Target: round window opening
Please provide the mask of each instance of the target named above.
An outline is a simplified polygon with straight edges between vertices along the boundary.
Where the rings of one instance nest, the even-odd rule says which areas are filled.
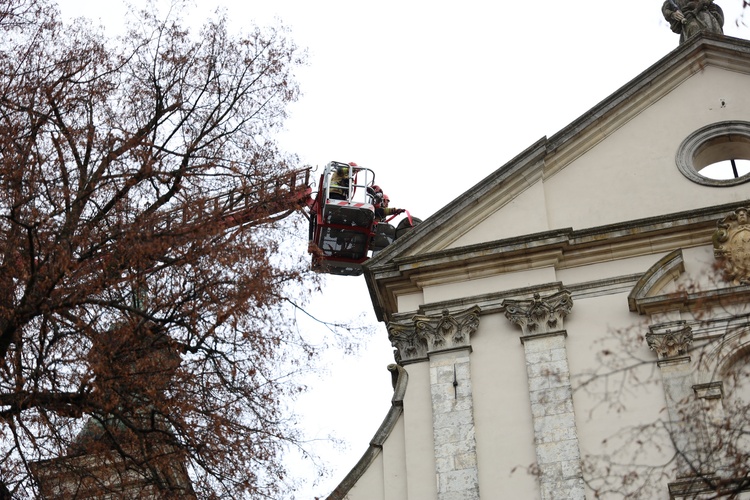
[[[685,176],[692,181],[703,185],[716,186],[733,186],[750,181],[750,123],[746,122],[733,121],[716,123],[699,129],[684,140],[677,152],[676,161],[678,167]]]

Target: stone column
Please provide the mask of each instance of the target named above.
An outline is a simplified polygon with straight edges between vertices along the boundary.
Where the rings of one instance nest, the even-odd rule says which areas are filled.
[[[581,457],[578,443],[565,341],[567,334],[563,327],[563,320],[569,313],[573,304],[568,291],[562,291],[545,298],[536,293],[532,300],[507,300],[503,302],[506,317],[522,329],[521,341],[524,347],[534,431],[536,452],[542,500],[577,499],[586,499],[582,474]]]
[[[398,351],[397,356],[402,363],[430,360],[430,386],[432,406],[434,446],[438,500],[476,500],[480,499],[479,490],[470,360],[471,347],[470,336],[478,328],[480,307],[474,307],[455,314],[445,311],[440,315],[429,316],[421,315],[414,317],[411,324],[389,324],[390,339]]]

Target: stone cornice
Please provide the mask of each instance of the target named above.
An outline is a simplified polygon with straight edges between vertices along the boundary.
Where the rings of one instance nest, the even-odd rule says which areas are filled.
[[[708,309],[716,306],[725,307],[735,303],[750,302],[750,285],[742,285],[734,287],[690,293],[683,291],[658,296],[639,298],[635,300],[635,307],[640,314],[647,315],[670,311],[691,311]]]
[[[650,255],[661,250],[667,252],[675,248],[709,244],[718,219],[737,208],[747,205],[748,201],[682,212],[581,230],[563,229],[490,242],[415,256],[403,257],[387,262],[367,266],[365,275],[378,319],[385,321],[396,308],[396,297],[403,294],[418,293],[424,287],[543,267],[566,268],[642,255]]]
[[[564,288],[561,282],[553,282],[549,283],[485,294],[466,297],[459,299],[438,302],[421,305],[417,314],[424,315],[436,315],[445,310],[452,311],[461,311],[466,309],[475,305],[481,308],[480,315],[499,313],[505,310],[502,304],[506,299],[511,299],[521,297],[532,297],[534,293],[547,294],[552,294],[560,291]],[[414,315],[413,311],[408,313],[399,313],[392,315],[392,320],[397,322],[411,319]]]
[[[573,267],[599,261],[602,247],[615,259],[630,255],[639,254],[635,242],[642,241],[644,249],[647,245],[652,254],[660,236],[665,236],[671,245],[683,233],[690,246],[711,242],[717,219],[748,204],[749,200],[740,202],[692,210],[584,229],[565,228],[427,253],[396,258],[384,264],[367,264],[368,271],[378,278],[387,278],[415,270],[459,261],[463,264],[469,261],[488,260],[497,255],[507,259],[533,252],[549,252],[556,250],[560,257],[560,268]],[[584,253],[581,257],[570,256],[571,252]],[[619,243],[625,247],[620,253],[616,248]],[[700,231],[702,236],[696,239],[695,231]],[[595,254],[594,258],[586,258],[591,254]]]
[[[519,297],[532,297],[534,293],[544,294],[552,294],[560,291],[564,288],[570,292],[573,299],[588,298],[630,291],[643,274],[633,274],[584,282],[563,286],[562,282],[552,282],[526,287],[470,296],[454,299],[424,304],[419,307],[417,314],[426,315],[440,314],[443,310],[460,311],[475,305],[481,307],[481,315],[500,313],[504,312],[503,301],[507,299],[515,299]],[[411,319],[414,315],[414,311],[403,313],[394,313],[390,319],[396,323]]]
[[[721,381],[709,382],[711,383],[697,384],[693,385],[692,387],[697,398],[702,399],[723,399],[723,382]]]

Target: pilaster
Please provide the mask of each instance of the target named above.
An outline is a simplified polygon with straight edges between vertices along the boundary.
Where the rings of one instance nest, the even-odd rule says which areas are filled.
[[[665,396],[671,436],[679,457],[678,464],[678,476],[683,477],[702,470],[706,465],[697,454],[702,447],[697,442],[695,429],[690,429],[691,411],[686,404],[691,398],[693,392],[691,358],[688,354],[693,341],[692,329],[681,321],[650,326],[646,339],[649,348],[657,354],[657,365],[660,370]]]
[[[706,470],[713,472],[720,470],[724,464],[725,459],[722,455],[722,433],[725,427],[723,401],[723,382],[719,381],[715,381],[704,384],[697,384],[692,386],[696,398],[701,406],[701,421],[704,434],[704,439],[707,444],[705,454]]]
[[[582,475],[581,458],[576,429],[569,370],[565,340],[568,334],[563,328],[563,320],[570,312],[573,304],[569,292],[565,290],[546,297],[535,294],[532,300],[507,300],[503,302],[506,317],[522,329],[521,341],[524,347],[534,431],[536,452],[542,500],[573,499],[585,499],[585,493]]]
[[[408,322],[389,325],[389,336],[397,352],[397,358],[402,364],[429,360],[431,398],[432,404],[434,446],[438,500],[476,500],[480,499],[476,448],[470,358],[471,349],[470,336],[478,329],[480,307],[473,307],[453,315],[447,310],[440,315],[417,315]]]

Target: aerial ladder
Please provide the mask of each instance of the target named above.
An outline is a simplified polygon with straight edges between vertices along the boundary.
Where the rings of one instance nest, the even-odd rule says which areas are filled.
[[[170,212],[166,221],[178,219],[182,222],[196,215],[203,219],[207,213],[216,213],[218,223],[228,228],[262,224],[283,219],[296,211],[301,211],[309,221],[309,251],[312,255],[312,267],[316,272],[352,276],[361,275],[366,261],[389,245],[406,231],[422,221],[407,214],[397,227],[389,224],[395,215],[386,216],[388,202],[383,200],[383,194],[375,183],[375,171],[354,164],[331,161],[326,166],[319,179],[315,194],[311,182],[311,167],[304,167],[248,187],[241,193],[234,192],[209,199],[200,206]]]

